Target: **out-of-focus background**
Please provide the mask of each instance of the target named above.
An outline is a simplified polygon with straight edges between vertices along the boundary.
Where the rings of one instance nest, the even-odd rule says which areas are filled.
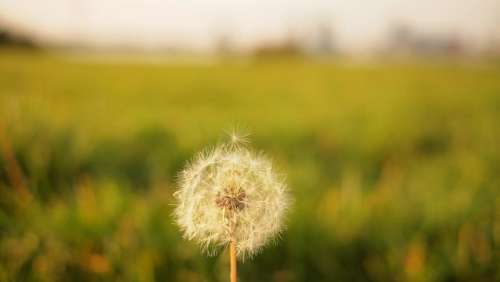
[[[425,0],[331,1],[281,0],[253,1],[59,0],[0,0],[0,281],[227,281],[228,260],[226,251],[207,258],[194,243],[183,240],[171,217],[176,172],[200,149],[224,140],[224,132],[238,125],[251,133],[252,146],[269,154],[285,174],[296,200],[281,240],[240,265],[240,281],[500,281],[500,0]]]

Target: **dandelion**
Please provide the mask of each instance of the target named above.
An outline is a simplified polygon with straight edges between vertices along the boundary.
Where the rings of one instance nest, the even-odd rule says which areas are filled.
[[[185,238],[197,241],[203,249],[211,253],[219,248],[229,245],[231,262],[231,281],[236,281],[236,257],[242,259],[252,256],[262,248],[271,239],[276,237],[283,228],[284,215],[288,208],[290,200],[283,178],[276,174],[269,159],[262,154],[256,153],[248,148],[246,139],[240,137],[235,134],[231,134],[231,142],[221,144],[213,149],[202,152],[180,173],[179,182],[179,189],[174,195],[177,201],[177,205],[174,214],[176,221],[183,232]]]

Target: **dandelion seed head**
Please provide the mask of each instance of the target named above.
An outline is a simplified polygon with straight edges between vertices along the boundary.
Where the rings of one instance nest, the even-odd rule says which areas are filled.
[[[290,197],[283,179],[274,172],[270,160],[261,154],[257,154],[239,142],[236,147],[231,136],[231,142],[220,145],[213,149],[201,153],[181,171],[179,179],[179,189],[174,193],[177,203],[174,216],[184,235],[188,239],[197,241],[206,250],[213,250],[213,248],[226,246],[233,238],[236,242],[237,255],[241,258],[251,256],[261,249],[269,240],[277,236],[283,228],[284,222],[284,217],[290,202]]]

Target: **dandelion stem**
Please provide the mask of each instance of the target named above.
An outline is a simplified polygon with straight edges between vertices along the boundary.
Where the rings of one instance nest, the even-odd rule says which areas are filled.
[[[230,282],[237,282],[237,268],[236,249],[236,242],[233,238],[230,243]]]

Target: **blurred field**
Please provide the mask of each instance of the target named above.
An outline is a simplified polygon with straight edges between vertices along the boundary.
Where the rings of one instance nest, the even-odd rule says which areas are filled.
[[[14,188],[9,178],[7,157],[0,158],[0,281],[226,281],[228,261],[226,252],[214,257],[203,256],[194,243],[183,240],[170,215],[176,172],[200,148],[217,143],[224,137],[224,131],[238,124],[252,132],[252,146],[265,151],[275,159],[280,170],[286,173],[296,201],[287,230],[278,244],[267,247],[259,256],[240,265],[241,281],[500,281],[500,64],[484,62],[467,62],[357,64],[289,59],[258,61],[228,60],[201,63],[189,62],[150,63],[86,60],[40,52],[33,53],[5,50],[0,52],[0,126],[4,128],[3,143],[11,143],[31,196],[22,196],[22,188]]]

